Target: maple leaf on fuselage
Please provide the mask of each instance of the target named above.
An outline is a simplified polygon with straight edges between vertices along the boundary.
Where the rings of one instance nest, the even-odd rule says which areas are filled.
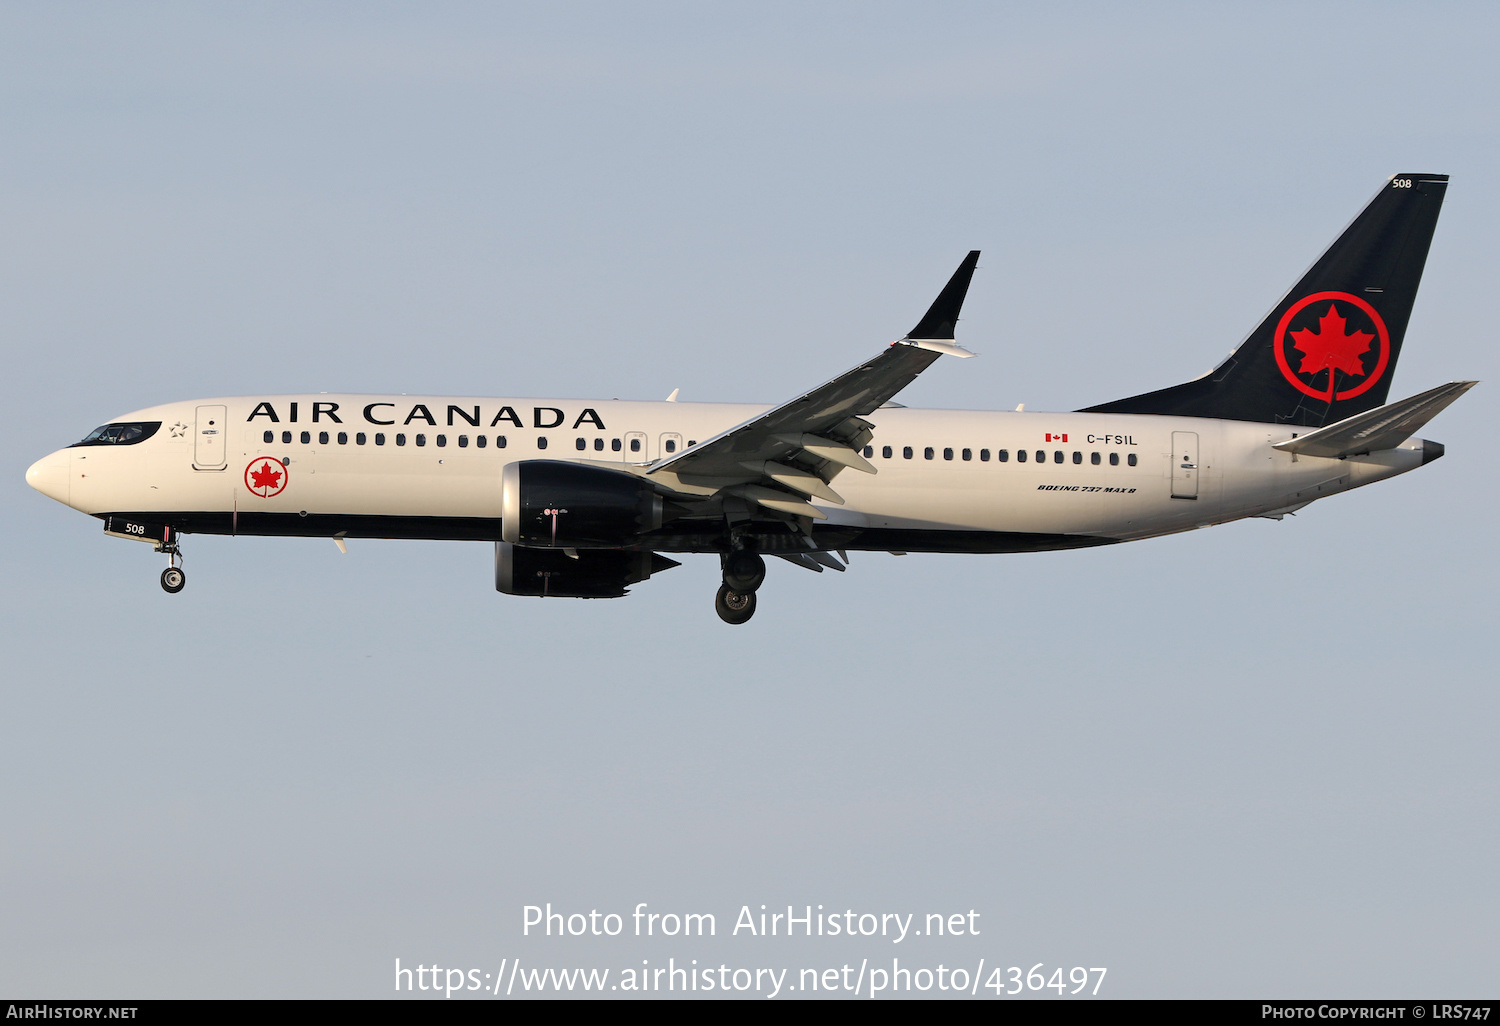
[[[1330,303],[1329,312],[1319,319],[1318,334],[1303,328],[1290,333],[1295,347],[1304,354],[1299,370],[1303,374],[1312,375],[1328,369],[1330,373],[1330,388],[1332,371],[1338,370],[1353,376],[1361,376],[1366,373],[1361,356],[1369,349],[1374,337],[1371,333],[1359,331],[1349,334],[1345,333],[1346,319],[1338,314],[1336,304]]]
[[[272,469],[272,464],[266,463],[250,473],[254,488],[269,489],[276,488],[282,476],[282,471]]]

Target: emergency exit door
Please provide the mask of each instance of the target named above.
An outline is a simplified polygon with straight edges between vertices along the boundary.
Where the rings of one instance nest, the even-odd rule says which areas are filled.
[[[1197,432],[1172,431],[1172,498],[1194,499],[1198,498],[1199,454],[1199,441]]]
[[[195,469],[216,470],[224,468],[226,460],[226,407],[221,405],[198,406],[196,412],[194,454],[193,463]]]

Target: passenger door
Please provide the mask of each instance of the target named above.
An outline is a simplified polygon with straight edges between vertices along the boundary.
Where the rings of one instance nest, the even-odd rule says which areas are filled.
[[[1198,475],[1199,440],[1196,432],[1172,431],[1172,489],[1171,494],[1172,498],[1198,499]]]
[[[227,409],[222,404],[196,407],[194,455],[193,460],[194,470],[224,470],[226,463],[226,429]]]

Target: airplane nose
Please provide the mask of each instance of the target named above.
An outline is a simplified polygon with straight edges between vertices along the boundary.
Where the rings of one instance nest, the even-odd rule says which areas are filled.
[[[69,467],[69,456],[66,450],[60,450],[45,457],[31,465],[26,472],[27,483],[41,493],[64,504],[68,504],[70,480]]]

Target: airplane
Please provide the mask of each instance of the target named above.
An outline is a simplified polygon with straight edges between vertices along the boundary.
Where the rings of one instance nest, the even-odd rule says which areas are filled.
[[[1320,499],[1408,472],[1444,455],[1443,445],[1413,435],[1476,382],[1454,381],[1387,405],[1386,401],[1448,180],[1447,175],[1401,174],[1390,178],[1338,238],[1221,364],[1198,379],[1066,413],[908,409],[893,398],[940,357],[969,358],[954,331],[980,253],[970,251],[915,328],[870,359],[781,405],[623,401],[387,395],[305,394],[199,399],[156,406],[117,417],[29,467],[26,481],[43,494],[102,521],[105,535],[147,542],[169,559],[160,584],[170,594],[184,589],[180,538],[189,534],[329,537],[345,552],[348,538],[463,539],[493,542],[496,590],[520,596],[610,598],[680,563],[662,553],[715,553],[723,571],[715,611],[730,625],[752,618],[770,555],[816,572],[845,570],[849,551],[1003,553],[1082,548],[1165,535],[1250,517],[1282,518]]]

